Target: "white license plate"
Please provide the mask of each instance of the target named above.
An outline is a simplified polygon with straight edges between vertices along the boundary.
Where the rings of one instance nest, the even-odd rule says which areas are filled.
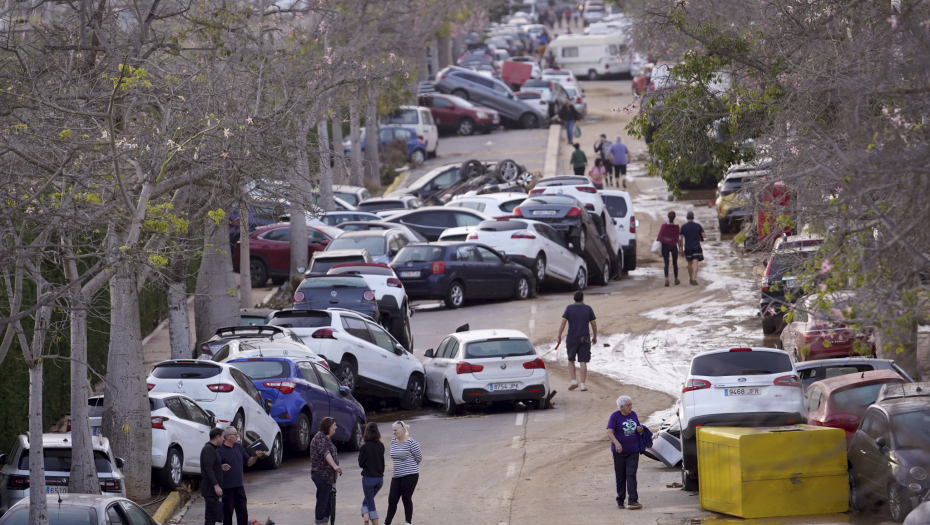
[[[49,494],[67,494],[68,492],[68,488],[66,487],[53,487],[47,486],[46,489],[46,493]]]
[[[488,390],[492,392],[496,391],[511,390],[515,390],[519,388],[519,384],[515,383],[493,383],[489,385]]]
[[[532,215],[545,215],[549,216],[556,215],[558,211],[554,210],[535,210]]]
[[[403,271],[399,273],[401,277],[413,278],[421,276],[419,271]]]
[[[726,388],[724,391],[726,396],[751,395],[761,395],[761,388]]]

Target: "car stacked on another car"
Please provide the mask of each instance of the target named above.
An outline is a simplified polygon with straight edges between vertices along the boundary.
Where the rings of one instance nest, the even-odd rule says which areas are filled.
[[[339,198],[351,205],[356,206],[361,202],[372,197],[370,193],[366,188],[360,186],[342,185],[333,185],[332,189],[335,197]]]
[[[389,332],[407,349],[414,349],[411,323],[410,319],[412,311],[403,285],[392,268],[382,264],[360,263],[351,263],[333,266],[326,275],[354,275],[361,276],[366,282],[375,295],[381,317],[378,319],[381,325],[388,328]]]
[[[414,196],[421,201],[425,202],[438,193],[453,185],[461,180],[461,174],[460,172],[461,164],[448,164],[435,168],[424,174],[409,186],[399,191],[406,195]]]
[[[331,308],[340,308],[355,311],[376,320],[380,320],[381,316],[375,296],[365,279],[359,275],[334,275],[325,273],[316,275],[308,275],[300,284],[294,294],[293,305],[295,309],[317,310]]]
[[[245,325],[219,328],[211,338],[196,347],[195,357],[207,359],[212,359],[215,353],[229,341],[236,339],[253,339],[286,340],[301,342],[300,338],[285,328],[257,325]],[[272,310],[265,315],[264,320],[274,311]]]
[[[795,365],[805,391],[816,381],[848,374],[860,373],[875,370],[892,370],[909,383],[913,381],[908,374],[890,359],[880,359],[862,356],[860,357],[836,358],[799,362]]]
[[[502,119],[510,123],[517,123],[525,129],[533,129],[539,126],[542,120],[539,114],[533,107],[516,97],[510,87],[500,80],[483,76],[474,71],[454,66],[450,66],[439,72],[436,77],[435,87],[439,92],[451,94],[498,111]]]
[[[351,222],[341,223],[338,227],[346,231],[377,231],[394,229],[399,230],[406,236],[408,243],[415,242],[424,242],[427,240],[423,236],[411,229],[403,225],[378,221],[363,221],[361,222]]]
[[[607,214],[603,199],[597,189],[586,177],[573,175],[562,175],[542,178],[529,193],[530,196],[545,195],[569,195],[581,202],[586,210],[599,217],[606,222]]]
[[[547,103],[546,111],[549,118],[555,117],[563,106],[570,102],[569,96],[562,85],[558,81],[552,80],[533,79],[525,81],[521,88],[522,92],[527,92],[531,91],[540,93]]]
[[[493,219],[506,219],[511,217],[514,209],[527,198],[527,193],[511,192],[503,193],[485,194],[469,196],[456,196],[449,202],[444,205],[447,207],[457,207],[474,209],[489,216]]]
[[[316,252],[311,259],[307,270],[304,276],[319,275],[325,275],[327,271],[337,264],[356,263],[374,263],[373,259],[365,248],[357,248],[355,249],[345,249],[320,252]]]
[[[492,218],[482,213],[468,208],[426,207],[391,216],[385,222],[401,224],[418,232],[429,241],[436,241],[446,229],[465,226],[475,226],[482,221]]]
[[[419,208],[421,204],[419,198],[411,195],[403,195],[401,196],[388,198],[384,197],[376,198],[371,198],[359,204],[358,210],[372,213],[383,218],[407,210],[411,210]]]
[[[232,359],[255,356],[298,358],[320,363],[326,365],[325,360],[319,357],[302,342],[287,341],[279,340],[275,341],[259,340],[231,340],[219,349],[211,361],[225,363]]]

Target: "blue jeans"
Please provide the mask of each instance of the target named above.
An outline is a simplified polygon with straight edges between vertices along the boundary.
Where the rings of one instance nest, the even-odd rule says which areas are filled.
[[[567,132],[568,140],[570,143],[574,141],[574,133],[573,135],[575,120],[565,120],[564,123]]]
[[[638,503],[637,481],[636,476],[638,468],[639,453],[635,452],[629,453],[619,453],[613,452],[613,457],[615,473],[617,496],[617,504],[620,505],[624,503],[624,497],[628,494],[630,504]]]
[[[371,520],[380,519],[375,506],[375,497],[383,485],[383,477],[376,477],[362,476],[362,485],[364,496],[363,502],[361,508],[361,515],[368,513]]]

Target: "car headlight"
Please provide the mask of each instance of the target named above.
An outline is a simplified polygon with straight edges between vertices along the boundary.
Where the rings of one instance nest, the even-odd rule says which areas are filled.
[[[910,469],[910,474],[915,480],[921,481],[927,478],[927,473],[925,469],[921,467],[914,467]]]
[[[919,483],[912,483],[908,486],[911,491],[918,492],[919,492],[923,489]]]
[[[488,114],[484,113],[486,112],[478,111],[476,114],[476,116],[480,119],[486,119],[488,118]]]

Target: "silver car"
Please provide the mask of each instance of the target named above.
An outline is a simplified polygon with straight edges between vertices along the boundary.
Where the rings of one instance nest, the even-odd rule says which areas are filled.
[[[48,525],[107,525],[116,524],[139,525],[159,525],[140,506],[124,497],[92,494],[47,494],[48,511]],[[0,525],[27,525],[29,521],[29,500],[26,498],[12,506],[0,520]]]
[[[475,71],[460,67],[450,66],[439,72],[436,77],[435,86],[438,91],[454,95],[480,105],[496,110],[502,117],[527,129],[533,129],[539,126],[542,119],[538,111],[522,100],[515,96],[514,92],[503,82],[498,79],[482,76]]]
[[[0,513],[7,511],[12,504],[28,496],[30,484],[29,458],[30,442],[28,437],[24,434],[17,437],[11,454],[0,454]],[[46,493],[51,494],[67,494],[70,474],[72,441],[69,433],[51,433],[42,435],[46,484]],[[95,434],[92,438],[93,452],[102,494],[111,497],[125,496],[125,488],[124,477],[120,470],[123,464],[123,459],[114,457],[107,438]]]

